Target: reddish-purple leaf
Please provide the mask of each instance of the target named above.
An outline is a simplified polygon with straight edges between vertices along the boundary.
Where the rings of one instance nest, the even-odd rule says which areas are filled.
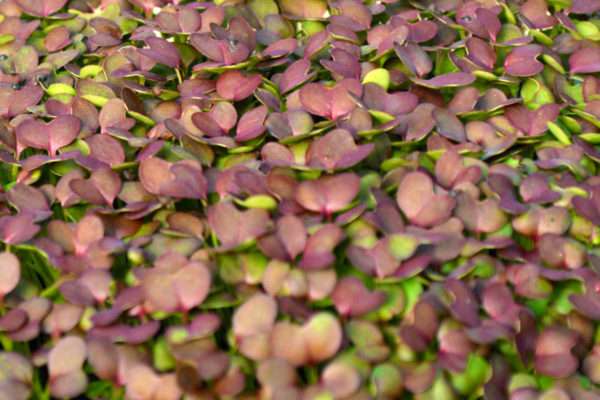
[[[569,60],[570,71],[572,74],[581,73],[591,73],[600,72],[600,48],[595,46],[593,47],[583,47],[570,55]]]
[[[179,270],[174,277],[174,285],[175,293],[183,310],[188,310],[202,303],[209,293],[211,282],[211,275],[208,269],[202,264],[198,262],[191,262]]]
[[[535,367],[538,372],[556,378],[562,378],[571,375],[578,367],[578,360],[571,354],[571,350],[575,345],[577,341],[577,337],[576,333],[566,328],[560,327],[549,327],[542,332],[537,339],[535,347]]]
[[[521,77],[526,77],[535,75],[539,73],[543,70],[543,64],[536,58],[541,55],[543,48],[542,46],[533,44],[535,45],[527,45],[513,48],[513,49],[508,55],[505,60],[504,65],[505,72],[510,75]]]
[[[250,96],[258,87],[262,82],[260,74],[252,74],[246,75],[239,71],[233,70],[235,71],[228,71],[219,76],[216,85],[217,94],[227,100],[237,101],[242,100]]]
[[[235,310],[232,320],[232,325],[233,333],[238,337],[250,336],[269,332],[274,323],[278,313],[277,304],[273,298],[261,293],[257,293],[251,297]]]
[[[31,147],[39,149],[47,150],[51,156],[56,155],[57,150],[71,143],[78,135],[80,131],[80,120],[76,117],[64,115],[66,116],[59,116],[48,124],[39,121],[34,119],[30,119],[23,122],[17,127],[16,133],[18,141],[25,147]]]
[[[175,163],[171,163],[155,157],[149,157],[140,162],[139,173],[141,183],[148,192],[157,195],[168,196],[178,198],[192,198],[201,199],[206,197],[207,183],[203,175],[200,165],[194,161],[190,160],[179,161]]]
[[[46,36],[44,40],[44,44],[46,48],[49,52],[54,52],[62,49],[70,44],[70,31],[65,27],[61,26],[51,30]]]
[[[533,28],[542,29],[549,28],[553,26],[557,23],[556,19],[551,15],[547,5],[546,0],[527,0],[520,8],[521,14],[532,24]]]
[[[312,75],[309,73],[311,65],[309,60],[305,59],[300,59],[289,65],[288,67],[281,76],[278,83],[280,91],[285,94],[308,80]]]
[[[87,358],[87,351],[85,342],[79,336],[68,336],[61,339],[52,349],[48,355],[48,369],[51,377],[56,377],[67,374],[80,369]]]
[[[372,311],[382,305],[386,298],[384,293],[376,291],[370,292],[357,277],[346,277],[338,282],[331,296],[337,311],[344,316],[357,317]]]
[[[239,211],[231,202],[219,202],[208,209],[208,223],[219,239],[223,247],[230,248],[240,245],[249,240],[254,239],[266,232],[270,221],[268,213],[264,210],[260,209],[249,209],[245,211]]]
[[[475,81],[475,76],[469,73],[461,72],[453,72],[439,75],[427,80],[421,79],[412,79],[418,85],[433,89],[438,89],[446,87],[452,87],[465,86],[470,84]]]
[[[356,107],[356,103],[350,95],[350,92],[356,96],[362,96],[362,88],[357,80],[345,79],[331,88],[318,83],[310,83],[302,87],[299,94],[301,103],[305,110],[312,114],[324,117],[328,119],[335,120],[350,113]]]
[[[422,48],[415,44],[406,44],[402,46],[396,45],[394,46],[397,55],[407,68],[412,72],[419,77],[425,76],[427,74],[432,70],[433,64],[427,53]]]
[[[12,216],[8,216],[0,217],[0,240],[10,245],[20,244],[30,240],[39,232],[40,227],[34,223],[34,218],[28,213]]]
[[[11,253],[5,252],[0,253],[0,297],[3,297],[14,289],[19,282],[21,274],[21,269],[19,259]]]
[[[435,120],[438,133],[447,138],[457,142],[465,142],[465,131],[464,126],[460,120],[451,112],[443,108],[438,108],[433,111],[433,116]]]
[[[400,208],[409,220],[415,224],[426,227],[434,226],[445,222],[450,216],[455,204],[455,200],[447,194],[434,192],[433,182],[429,176],[421,172],[411,172],[405,176],[400,185],[396,196],[397,202]]]
[[[156,37],[150,37],[145,40],[150,47],[150,49],[139,49],[140,53],[160,63],[168,66],[172,68],[177,68],[180,63],[180,56],[177,47],[173,44],[163,39]]]
[[[314,180],[302,182],[297,188],[295,197],[299,204],[308,210],[322,213],[327,215],[341,210],[350,204],[357,194],[359,190],[360,180],[358,176],[352,173],[338,174],[340,175],[327,176]]]
[[[17,0],[16,3],[27,13],[34,16],[41,17],[45,17],[49,16],[53,14],[62,8],[67,2],[67,0]]]
[[[299,266],[309,270],[314,270],[326,268],[335,261],[335,255],[332,253],[335,248],[343,238],[344,234],[342,230],[337,225],[331,224],[324,225],[312,235],[307,240],[303,256],[300,262]]]
[[[266,130],[265,121],[268,111],[267,107],[263,105],[255,108],[243,114],[238,123],[236,134],[236,140],[242,142],[254,139],[260,136]]]
[[[73,179],[70,183],[70,188],[81,198],[95,205],[107,205],[111,208],[114,201],[121,189],[121,180],[118,174],[109,168],[102,168],[93,172],[89,179]]]
[[[88,379],[86,374],[83,370],[79,369],[63,375],[58,376],[50,382],[50,393],[57,398],[74,398],[84,393],[88,384]]]
[[[481,39],[476,37],[471,37],[466,42],[469,58],[474,62],[479,65],[489,70],[493,69],[497,58],[496,54],[494,50],[488,43]]]
[[[277,237],[284,247],[288,255],[290,260],[294,260],[298,254],[300,254],[305,248],[307,238],[307,234],[302,220],[292,215],[286,215],[277,220]]]
[[[324,136],[312,142],[306,154],[306,161],[309,166],[319,168],[323,168],[329,170],[350,168],[355,165],[367,157],[373,150],[374,144],[356,145],[352,136],[347,130],[341,129],[335,129]]]

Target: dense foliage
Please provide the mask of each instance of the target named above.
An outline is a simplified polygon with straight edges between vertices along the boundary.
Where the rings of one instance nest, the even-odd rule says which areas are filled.
[[[0,400],[67,398],[151,400],[204,399],[323,400],[404,399],[579,400],[600,399],[600,181],[600,0],[225,0],[206,2],[167,0],[1,0],[0,5],[0,341]]]

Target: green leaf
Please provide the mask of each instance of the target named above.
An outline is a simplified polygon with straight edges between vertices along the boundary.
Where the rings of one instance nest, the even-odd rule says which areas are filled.
[[[371,393],[379,399],[379,395],[383,398],[388,398],[389,394],[394,393],[400,393],[402,390],[402,375],[399,369],[393,363],[386,363],[375,366],[371,374],[370,381]]]
[[[526,80],[521,89],[521,96],[525,105],[532,109],[536,109],[545,104],[550,104],[555,102],[554,96],[549,88],[542,84],[539,80],[530,78]]]
[[[277,208],[278,204],[276,200],[272,196],[263,194],[256,195],[250,196],[245,199],[235,199],[234,202],[246,208],[257,208],[262,209],[273,210]]]
[[[112,383],[108,381],[100,380],[94,380],[88,384],[85,394],[86,398],[93,399],[111,399],[111,395],[114,387]]]
[[[467,395],[472,393],[477,389],[482,386],[489,377],[491,373],[491,368],[487,361],[482,356],[471,353],[468,359],[467,365],[464,371],[460,373],[455,373],[451,374],[451,378],[452,384],[457,391],[463,395]]]
[[[90,78],[94,78],[100,73],[104,70],[103,69],[102,67],[98,65],[86,65],[80,69],[79,76],[83,79]]]
[[[381,285],[377,285],[377,290],[386,293],[386,300],[375,312],[379,320],[388,321],[402,313],[405,307],[405,297],[404,292],[401,287],[396,285],[385,284]]]
[[[250,0],[248,3],[248,7],[252,10],[255,15],[262,23],[267,15],[274,14],[274,15],[279,14],[279,8],[277,4],[274,0]]]
[[[368,110],[369,114],[378,121],[378,122],[383,124],[391,121],[395,119],[396,118],[392,115],[382,111],[376,110]]]
[[[547,126],[548,124],[548,128],[552,134],[557,140],[563,144],[567,145],[571,144],[570,136],[571,135],[566,132],[557,124],[551,121],[548,121]]]
[[[576,21],[575,25],[577,32],[586,39],[593,40],[598,40],[600,37],[600,31],[597,26],[593,23],[589,21]]]
[[[566,72],[562,64],[553,57],[549,55],[545,54],[542,55],[542,60],[548,65],[554,69],[558,72],[562,74],[565,74]]]
[[[490,81],[494,81],[498,79],[498,76],[488,71],[478,70],[476,70],[472,72],[475,76],[481,79]]]
[[[528,388],[537,388],[537,383],[536,379],[532,376],[528,374],[522,373],[517,373],[512,376],[508,386],[509,393],[515,391],[519,389]]]
[[[592,133],[583,133],[579,135],[579,139],[580,138],[585,141],[592,144],[600,144],[600,133],[596,133],[590,132]]]
[[[368,72],[364,77],[362,83],[365,84],[369,83],[373,83],[378,85],[387,91],[389,87],[390,83],[390,75],[388,70],[383,68],[377,68]]]
[[[442,399],[447,400],[455,400],[456,398],[452,389],[448,384],[446,380],[442,374],[438,374],[436,379],[431,387],[425,392],[421,394],[420,400],[438,400]]]
[[[420,296],[423,291],[423,286],[421,278],[417,276],[405,280],[400,283],[403,289],[405,297],[405,313],[411,310],[418,301]]]
[[[154,367],[160,372],[164,372],[172,370],[175,368],[175,360],[170,352],[168,344],[165,338],[161,336],[154,344],[152,350]]]
[[[15,37],[13,35],[9,34],[1,34],[0,37],[0,45],[2,45],[10,43],[13,41],[14,41]]]
[[[257,284],[261,282],[263,275],[268,263],[268,259],[260,252],[254,251],[255,252],[246,253],[239,255],[239,263],[243,269],[245,273],[245,279],[246,283],[251,284]]]
[[[389,239],[389,249],[392,255],[396,260],[401,261],[405,260],[412,256],[416,250],[419,245],[419,241],[412,236],[407,235],[403,234],[392,234]]]
[[[569,131],[575,134],[580,134],[582,128],[578,121],[574,118],[573,118],[569,116],[563,115],[559,117],[560,122],[562,122]]]
[[[127,114],[136,120],[146,125],[150,126],[154,126],[155,124],[154,120],[153,120],[145,115],[142,114],[135,111],[129,110],[128,109]]]
[[[302,31],[307,35],[305,36],[311,36],[324,30],[326,26],[322,23],[318,21],[303,21],[301,24]]]
[[[109,99],[108,98],[96,95],[88,94],[87,94],[80,96],[84,99],[88,101],[94,105],[98,107],[102,107],[107,103]]]
[[[573,308],[573,306],[568,298],[573,294],[578,294],[583,292],[582,283],[577,281],[568,281],[563,283],[558,288],[554,290],[556,297],[552,304],[552,308],[558,313],[562,315],[566,315],[570,313]]]

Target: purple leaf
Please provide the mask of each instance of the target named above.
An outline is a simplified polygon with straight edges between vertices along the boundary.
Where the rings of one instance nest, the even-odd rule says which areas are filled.
[[[247,241],[254,239],[266,232],[270,221],[268,213],[264,210],[260,209],[249,209],[245,211],[239,211],[231,202],[220,202],[208,208],[208,223],[210,227],[215,233],[224,248],[232,248],[242,244]]]
[[[433,111],[433,116],[436,122],[437,131],[441,135],[447,138],[457,142],[465,142],[465,130],[463,125],[461,121],[451,112],[442,108],[438,108]]]
[[[359,190],[360,180],[358,176],[352,173],[344,173],[339,175],[327,176],[314,180],[302,182],[297,188],[295,196],[298,203],[308,210],[328,215],[341,210],[350,204],[350,203],[356,196]]]
[[[329,170],[350,168],[363,160],[374,150],[374,144],[356,145],[352,136],[347,130],[341,129],[335,129],[324,136],[312,142],[306,154],[306,161],[309,166],[319,168],[323,168]]]
[[[560,327],[549,327],[542,332],[537,339],[535,347],[535,367],[537,372],[556,378],[562,378],[571,375],[578,367],[578,360],[571,354],[571,350],[575,345],[577,341],[577,337],[576,333],[566,328]]]
[[[277,220],[277,237],[284,247],[288,255],[290,260],[294,260],[305,248],[307,238],[307,234],[302,220],[292,215],[286,215]]]
[[[337,310],[341,315],[346,316],[355,317],[360,316],[375,310],[385,302],[385,293],[376,291],[371,292],[363,285],[362,281],[355,277],[346,277],[338,282],[331,296]]]
[[[413,44],[406,44],[402,46],[396,45],[394,47],[397,55],[407,68],[417,76],[420,77],[427,75],[433,69],[433,63],[425,51],[417,45]]]
[[[11,253],[5,252],[0,253],[0,298],[2,298],[16,287],[19,282],[21,274],[21,269],[19,259]]]
[[[252,140],[260,136],[266,130],[265,121],[268,111],[267,106],[260,106],[243,114],[238,123],[236,134],[236,140],[240,142]]]
[[[16,133],[18,141],[25,147],[34,147],[32,148],[47,150],[51,156],[55,156],[57,150],[71,143],[79,135],[81,123],[78,118],[71,116],[59,116],[51,122],[47,124],[34,119],[30,119],[23,122],[17,127]]]
[[[333,251],[335,248],[343,238],[344,233],[337,225],[329,224],[324,225],[308,238],[301,261],[300,260],[299,266],[308,270],[324,269],[330,265],[335,261],[335,257]]]
[[[493,69],[496,62],[497,57],[495,52],[491,46],[486,42],[476,37],[471,37],[466,42],[468,53],[469,58],[478,65],[483,67],[489,70]]]
[[[201,199],[206,197],[207,184],[202,172],[201,166],[194,161],[190,160],[179,161],[175,163],[171,163],[155,157],[150,157],[140,162],[139,173],[141,183],[148,192],[157,195],[168,196],[178,198],[190,198]]]
[[[418,85],[433,89],[438,89],[446,87],[452,87],[465,86],[470,84],[475,81],[475,76],[469,73],[461,72],[452,72],[436,76],[428,80],[418,79],[414,79],[412,81]]]
[[[504,65],[505,72],[510,75],[521,77],[533,76],[539,73],[543,70],[543,64],[537,60],[537,57],[541,55],[543,50],[542,46],[538,45],[524,45],[526,46],[515,47],[508,55],[505,60]]]
[[[406,175],[400,184],[399,188],[396,195],[397,202],[400,208],[409,220],[413,223],[420,226],[427,227],[435,226],[444,222],[448,219],[455,205],[455,200],[447,194],[434,192],[433,182],[429,176],[421,172],[411,172]]]
[[[600,48],[593,46],[595,47],[584,47],[576,51],[569,57],[569,61],[570,71],[572,74],[581,73],[585,74],[590,73],[600,72]]]
[[[258,87],[262,82],[260,74],[252,74],[246,75],[238,71],[228,71],[219,76],[216,85],[217,94],[227,100],[237,101],[242,100],[250,96]]]
[[[20,244],[30,240],[39,232],[40,228],[39,226],[35,224],[31,214],[27,213],[14,216],[8,216],[0,217],[0,240],[11,245]]]
[[[81,198],[95,205],[107,205],[111,208],[114,201],[121,189],[121,180],[118,174],[109,168],[103,168],[97,170],[92,173],[89,179],[73,179],[70,183],[70,189]]]
[[[305,110],[311,113],[331,120],[335,120],[350,113],[356,107],[356,103],[351,96],[350,93],[360,97],[362,94],[362,87],[358,81],[351,79],[346,79],[338,83],[333,87],[327,87],[318,83],[310,83],[302,87],[299,94],[301,103]]]
[[[82,339],[76,336],[66,336],[59,341],[52,349],[48,355],[48,369],[51,377],[56,377],[70,373],[79,370],[83,365],[87,356],[86,344]]]
[[[16,2],[20,8],[21,8],[27,13],[34,16],[41,17],[46,17],[53,14],[62,8],[67,2],[67,0],[17,0]]]

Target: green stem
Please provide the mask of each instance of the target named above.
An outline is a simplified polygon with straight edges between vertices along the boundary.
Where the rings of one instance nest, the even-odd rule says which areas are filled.
[[[55,294],[58,290],[60,286],[66,280],[62,279],[57,279],[53,284],[45,289],[40,293],[40,297],[48,298]]]
[[[13,349],[13,344],[12,340],[7,337],[7,336],[3,334],[1,335],[0,336],[0,343],[2,347],[5,351],[12,351]]]
[[[123,390],[123,388],[113,385],[111,393],[111,400],[122,400],[124,395]]]

